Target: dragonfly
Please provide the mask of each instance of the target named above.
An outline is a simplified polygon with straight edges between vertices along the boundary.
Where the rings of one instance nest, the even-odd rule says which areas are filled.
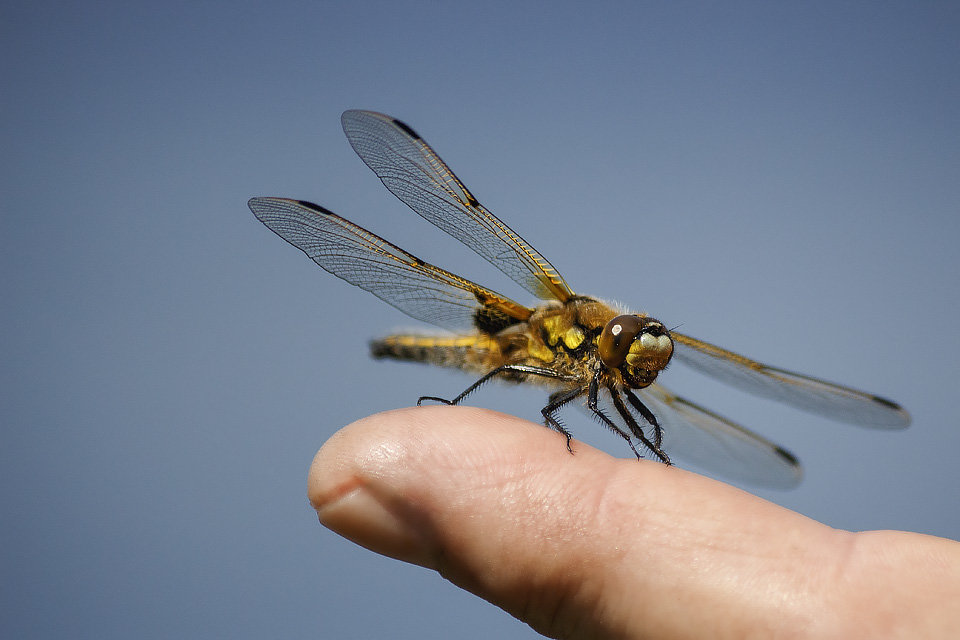
[[[863,391],[771,366],[668,328],[657,319],[593,297],[574,293],[555,267],[529,243],[483,205],[422,137],[401,120],[373,111],[350,110],[342,113],[341,124],[352,148],[389,190],[419,215],[480,255],[541,301],[530,307],[425,261],[319,205],[296,199],[256,196],[247,204],[261,222],[328,272],[370,292],[411,317],[447,330],[437,334],[399,333],[370,341],[372,357],[426,363],[473,373],[478,379],[452,400],[424,395],[417,404],[428,400],[458,405],[487,381],[494,379],[544,386],[551,392],[541,414],[545,425],[562,434],[571,453],[571,434],[558,415],[567,405],[577,405],[626,442],[635,456],[672,464],[668,451],[700,468],[732,480],[774,488],[794,488],[803,476],[797,456],[758,434],[661,386],[657,376],[674,360],[742,390],[842,422],[884,429],[905,428],[911,416],[895,402]]]

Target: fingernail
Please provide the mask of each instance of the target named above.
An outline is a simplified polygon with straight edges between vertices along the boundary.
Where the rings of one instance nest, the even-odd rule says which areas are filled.
[[[344,537],[375,552],[408,562],[432,568],[432,545],[428,543],[425,523],[405,501],[382,495],[367,485],[352,490],[332,502],[317,509],[321,524]]]

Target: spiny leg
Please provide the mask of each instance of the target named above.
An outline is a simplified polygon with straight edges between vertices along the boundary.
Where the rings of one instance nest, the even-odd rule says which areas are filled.
[[[610,429],[619,435],[626,441],[633,452],[638,459],[642,458],[641,454],[637,451],[629,435],[613,422],[598,406],[598,396],[599,382],[598,375],[595,375],[590,382],[588,390],[588,408]]]
[[[419,407],[423,401],[428,400],[434,401],[449,405],[456,405],[483,384],[495,376],[510,373],[516,373],[540,376],[565,381],[577,381],[575,377],[569,376],[547,368],[516,364],[510,364],[498,367],[484,375],[460,394],[451,400],[432,396],[421,396],[416,403]]]
[[[668,465],[672,464],[669,458],[661,449],[659,443],[655,444],[648,439],[624,403],[617,390],[612,386],[608,386],[607,388],[611,395],[615,408],[628,425],[636,437],[663,463]]]
[[[654,443],[659,451],[662,446],[663,431],[656,417],[629,388],[623,386],[622,390],[630,403],[647,422],[653,426],[654,430]]]
[[[546,426],[553,428],[566,437],[566,446],[571,455],[573,452],[570,443],[572,438],[571,434],[559,421],[554,415],[561,407],[583,394],[585,390],[582,386],[565,391],[559,391],[554,393],[549,397],[548,404],[542,408],[541,413],[544,418]]]

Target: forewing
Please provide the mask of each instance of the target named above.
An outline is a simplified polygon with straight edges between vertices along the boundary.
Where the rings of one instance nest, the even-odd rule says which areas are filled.
[[[894,429],[909,426],[910,416],[903,408],[890,400],[851,388],[763,364],[722,348],[672,331],[675,346],[673,358],[712,377],[753,394],[768,398],[840,421],[863,426]]]
[[[347,281],[368,291],[414,318],[454,331],[477,328],[477,315],[482,313],[488,325],[508,325],[528,318],[533,311],[490,290],[423,261],[374,234],[317,205],[307,202],[281,198],[253,198],[247,203],[257,218],[278,235],[302,251],[322,268]]]
[[[712,472],[731,480],[778,489],[789,489],[798,485],[803,474],[800,464],[792,454],[770,441],[738,424],[668,391],[658,383],[636,392],[661,423],[664,434],[663,448],[671,457],[689,462],[707,471]]]
[[[377,175],[389,190],[418,214],[469,247],[539,298],[565,301],[574,295],[556,270],[545,258],[504,223],[484,208],[430,146],[406,124],[383,114],[367,111],[350,110],[343,113],[341,121],[349,142],[361,158]]]

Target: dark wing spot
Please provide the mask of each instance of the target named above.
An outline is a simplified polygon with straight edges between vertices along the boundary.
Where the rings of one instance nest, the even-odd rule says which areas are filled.
[[[413,139],[418,140],[422,138],[410,127],[405,123],[397,119],[393,119],[393,123],[402,130]]]
[[[882,397],[876,396],[872,396],[872,400],[891,409],[897,410],[901,410],[901,408],[898,404],[887,399]]]
[[[322,207],[311,202],[300,200],[296,200],[296,202],[305,208],[310,209],[308,210],[316,211],[324,213],[328,213],[328,211]]]
[[[778,446],[775,446],[775,452],[793,466],[799,465],[799,460],[790,452]]]

